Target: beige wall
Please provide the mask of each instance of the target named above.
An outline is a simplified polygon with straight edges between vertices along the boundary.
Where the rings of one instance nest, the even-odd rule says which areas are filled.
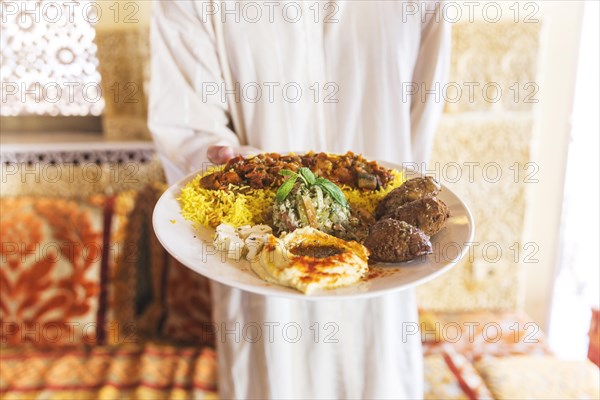
[[[445,276],[419,289],[419,297],[423,307],[444,309],[485,308],[523,308],[542,328],[546,328],[557,261],[566,156],[570,127],[569,123],[575,77],[575,66],[582,2],[543,2],[499,2],[504,18],[499,23],[490,23],[475,12],[477,22],[455,26],[452,80],[462,82],[469,80],[480,82],[491,81],[507,84],[511,82],[534,83],[539,91],[535,94],[536,103],[526,104],[512,100],[490,104],[486,101],[469,104],[449,104],[441,125],[434,152],[434,160],[442,163],[472,161],[480,163],[497,162],[505,175],[499,182],[491,184],[479,175],[471,182],[447,183],[470,203],[476,218],[476,240],[482,246],[492,243],[502,249],[504,255],[496,260],[493,253],[486,257],[480,251]],[[518,182],[514,182],[514,162],[522,168]],[[532,14],[540,23],[524,23],[524,17]],[[519,23],[515,23],[515,10],[520,6]],[[532,173],[532,179],[525,183],[526,173]]]
[[[96,25],[96,29],[100,30],[109,29],[140,29],[148,26],[150,22],[152,4],[151,0],[101,0],[95,2],[103,12]]]
[[[148,32],[151,14],[152,1],[110,0],[102,0],[95,3],[100,7],[102,14],[96,26],[96,43],[98,47],[99,70],[102,76],[101,84],[104,93],[111,94],[105,97],[105,109],[103,117],[104,139],[117,141],[150,140],[150,135],[147,126],[147,88],[149,77],[149,41]]]

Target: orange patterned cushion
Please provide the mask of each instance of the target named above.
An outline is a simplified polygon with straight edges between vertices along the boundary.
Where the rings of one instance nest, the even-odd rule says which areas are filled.
[[[422,341],[431,344],[450,343],[455,350],[464,355],[470,360],[478,360],[485,357],[521,354],[531,354],[548,355],[550,352],[544,335],[537,325],[526,316],[521,313],[485,311],[453,313],[446,313],[426,311],[421,310],[419,315]]]
[[[425,344],[423,349],[424,351],[424,375],[425,379],[424,390],[424,395],[426,399],[489,399],[493,398],[489,390],[481,377],[470,362],[463,356],[455,351],[452,346],[445,344]]]
[[[197,344],[212,343],[209,281],[177,263],[161,246],[153,231],[151,217],[156,202],[165,189],[164,185],[156,183],[138,191],[124,191],[113,197],[96,195],[84,200],[69,200],[57,198],[3,198],[0,202],[2,214],[2,261],[0,271],[0,345],[16,345],[27,341],[39,345],[110,344],[137,343],[147,338],[165,337],[174,341]]]
[[[212,322],[210,282],[208,278],[194,272],[169,256],[169,263],[166,293],[166,300],[165,319],[163,329],[163,336],[173,341],[191,344],[214,346],[214,330]]]
[[[496,399],[600,399],[600,372],[596,366],[588,360],[582,361],[566,361],[548,356],[511,356],[499,358],[489,358],[476,363],[475,365]]]
[[[213,350],[206,348],[181,348],[165,345],[147,343],[145,346],[133,345],[58,348],[51,350],[43,350],[20,347],[5,349],[0,353],[0,363],[3,372],[0,377],[0,397],[4,398],[39,399],[43,398],[60,399],[109,399],[132,398],[146,399],[183,398],[216,398],[216,358]]]
[[[157,186],[149,186],[139,191],[125,191],[116,196],[114,203],[114,214],[112,219],[107,291],[106,320],[105,330],[106,334],[106,343],[115,344],[136,342],[145,337],[157,337],[160,333],[160,325],[164,312],[164,282],[166,275],[167,254],[154,234],[151,221],[154,206],[163,189]]]
[[[97,318],[100,308],[99,298],[104,204],[102,197],[96,197],[87,202],[82,202],[60,199],[37,199],[25,197],[21,198],[4,198],[0,200],[1,265],[0,270],[0,343],[4,346],[27,342],[39,345],[72,345],[78,343],[95,343],[97,339]]]
[[[154,234],[151,219],[154,207],[156,202],[165,189],[164,185],[153,185],[138,191],[122,192],[115,198],[111,238],[111,252],[108,282],[106,337],[107,343],[116,344],[138,342],[146,338],[162,338],[175,342],[198,345],[214,345],[211,322],[211,301],[209,280],[185,267],[168,254]]]

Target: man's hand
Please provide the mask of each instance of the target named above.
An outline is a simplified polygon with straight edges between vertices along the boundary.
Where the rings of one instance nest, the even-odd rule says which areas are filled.
[[[250,146],[235,147],[225,146],[210,146],[207,150],[207,157],[212,163],[217,164],[224,164],[230,159],[237,155],[247,156],[253,154],[257,154],[261,152],[260,150]]]

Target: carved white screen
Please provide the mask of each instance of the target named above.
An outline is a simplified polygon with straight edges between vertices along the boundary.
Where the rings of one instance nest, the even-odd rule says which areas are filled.
[[[89,1],[41,1],[37,0],[23,1],[1,0],[0,5],[1,26],[0,31],[0,73],[2,81],[2,104],[0,116],[29,116],[33,115],[54,116],[98,116],[103,112],[104,104],[100,83],[96,53],[97,48],[94,42],[95,32],[93,25],[100,17],[99,5]]]

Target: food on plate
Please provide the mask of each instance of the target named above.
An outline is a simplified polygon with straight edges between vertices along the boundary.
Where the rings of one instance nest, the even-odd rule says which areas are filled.
[[[355,239],[354,230],[358,229],[361,221],[352,215],[345,197],[340,188],[325,178],[317,177],[307,167],[301,167],[297,173],[289,170],[281,170],[280,174],[287,176],[286,181],[279,188],[273,205],[272,216],[273,226],[278,233],[291,232],[299,228],[309,226],[343,239]]]
[[[441,186],[433,178],[426,176],[407,180],[399,187],[393,190],[380,201],[376,209],[376,216],[379,221],[370,228],[369,234],[364,243],[372,253],[372,259],[379,261],[394,262],[403,262],[431,252],[431,245],[429,236],[436,234],[442,229],[450,215],[449,210],[445,203],[435,197],[441,190]]]
[[[252,271],[266,281],[295,288],[305,293],[311,293],[318,289],[338,288],[358,282],[368,273],[368,260],[387,262],[404,262],[431,252],[432,248],[429,236],[439,232],[449,216],[448,207],[436,197],[442,187],[430,177],[420,177],[405,181],[402,172],[388,169],[351,152],[341,155],[310,152],[302,155],[267,153],[247,158],[237,157],[229,161],[225,166],[212,169],[188,182],[182,190],[179,198],[183,216],[198,226],[215,228],[214,244],[228,259],[239,261],[244,258],[250,262]]]
[[[262,246],[267,235],[272,232],[271,227],[264,225],[251,226],[247,225],[236,228],[227,224],[220,224],[216,229],[213,243],[218,250],[226,254],[228,258],[238,261],[245,255],[249,259],[255,256]]]
[[[429,237],[421,230],[405,222],[392,219],[381,219],[371,227],[370,232],[364,243],[371,254],[370,258],[376,261],[387,262],[398,262],[407,261],[423,255],[431,253],[432,247]]]
[[[396,208],[410,202],[423,198],[436,196],[441,191],[441,186],[432,177],[427,176],[410,179],[405,182],[399,187],[391,191],[378,205],[376,211],[376,217],[380,218],[394,210]]]
[[[268,213],[276,193],[272,190],[249,189],[242,192],[204,189],[200,187],[199,181],[205,173],[196,177],[182,188],[179,199],[183,217],[191,221],[196,225],[212,228],[216,228],[219,224],[224,223],[237,226],[265,224],[268,220]]]
[[[280,184],[260,189],[248,186],[228,185],[226,189],[206,189],[201,182],[205,177],[221,173],[224,169],[220,167],[213,168],[199,175],[186,184],[181,191],[179,198],[183,217],[199,226],[214,228],[220,224],[225,223],[235,226],[267,224],[272,224],[272,208],[277,189],[286,178],[278,173],[283,169],[278,165],[273,168],[278,172],[269,171],[269,174],[274,174],[278,176]],[[381,182],[388,182],[374,190],[369,190],[337,184],[349,204],[351,213],[361,220],[371,219],[377,204],[392,190],[399,187],[404,180],[403,174],[399,171],[384,168],[375,162],[368,162],[372,171],[378,171],[382,177],[390,175],[392,180],[380,179]],[[293,156],[301,158],[314,167],[308,167],[316,176],[320,176],[317,160],[311,161],[308,154],[312,154],[312,158],[322,158],[321,153],[309,153],[301,156]],[[261,155],[245,159],[250,164],[253,159]],[[297,172],[298,168],[289,170]],[[289,156],[279,156],[284,159]],[[359,155],[354,157],[362,159]]]
[[[420,229],[428,236],[432,236],[440,231],[443,227],[449,215],[449,211],[447,205],[442,201],[434,197],[426,197],[405,204],[384,215],[382,218],[389,218],[405,222]]]
[[[332,289],[347,286],[358,282],[368,273],[368,250],[362,245],[354,241],[346,241],[327,234],[311,227],[305,227],[296,230],[279,238],[273,235],[268,235],[261,251],[250,261],[252,270],[263,280],[273,283],[294,288],[306,294],[310,294],[316,290]]]
[[[284,179],[278,172],[284,170],[298,171],[302,167],[308,168],[317,175],[339,185],[368,190],[374,190],[378,188],[385,188],[394,178],[390,170],[351,152],[341,155],[309,152],[303,155],[290,154],[282,155],[275,153],[263,153],[250,158],[239,156],[230,159],[222,170],[203,176],[199,183],[202,188],[217,190],[230,190],[230,185],[237,186],[246,186],[253,189],[275,188],[281,185]]]

